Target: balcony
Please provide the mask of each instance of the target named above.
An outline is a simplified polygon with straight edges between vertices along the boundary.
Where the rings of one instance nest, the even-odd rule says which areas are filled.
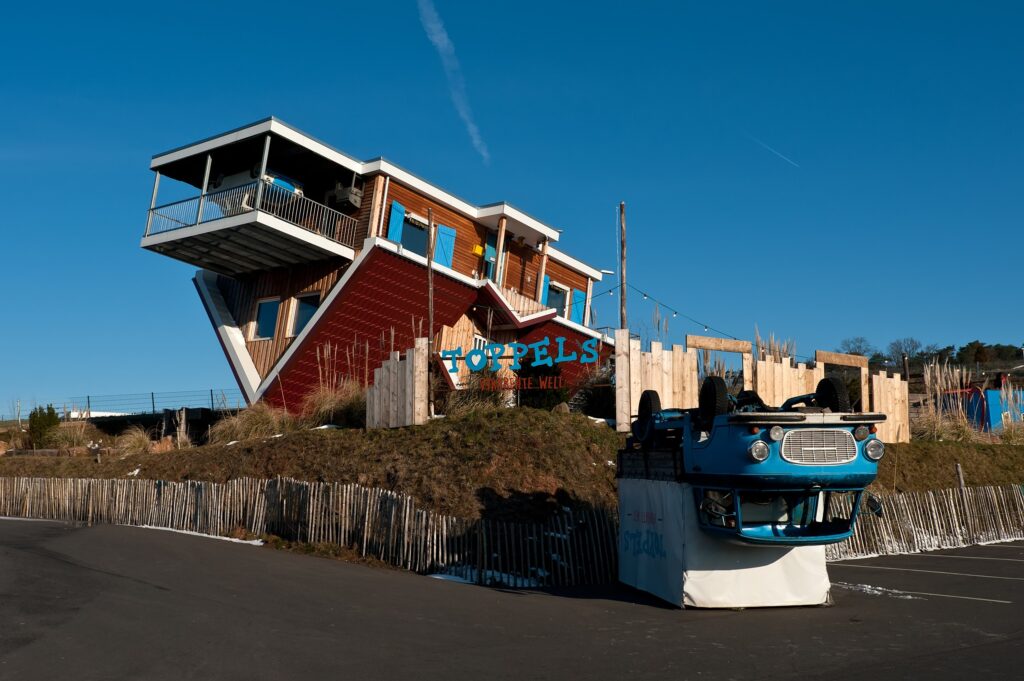
[[[278,267],[290,266],[334,257],[353,258],[355,249],[362,241],[356,219],[303,196],[288,185],[267,178],[156,207],[150,211],[143,247],[212,271],[231,276]]]

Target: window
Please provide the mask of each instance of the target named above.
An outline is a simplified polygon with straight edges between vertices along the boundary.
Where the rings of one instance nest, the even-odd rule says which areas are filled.
[[[253,339],[268,339],[274,337],[277,322],[280,303],[279,298],[261,300],[257,302],[256,318]]]
[[[417,254],[425,257],[427,253],[427,230],[412,222],[406,220],[403,226],[400,242],[404,248]]]
[[[293,318],[291,333],[292,337],[298,335],[308,323],[318,309],[320,302],[320,297],[319,293],[301,295],[296,297]]]
[[[566,316],[566,310],[568,299],[568,289],[557,283],[551,282],[549,285],[547,297],[547,306],[555,309],[560,316]]]

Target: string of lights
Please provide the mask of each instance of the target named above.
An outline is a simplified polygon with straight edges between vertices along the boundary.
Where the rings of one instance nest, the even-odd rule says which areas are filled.
[[[737,337],[720,330],[706,323],[702,322],[655,298],[651,295],[631,284],[626,283],[627,288],[641,295],[644,300],[649,300],[658,305],[659,307],[672,313],[673,318],[680,317],[685,319],[698,326],[703,327],[704,331],[709,331],[737,341]],[[623,285],[619,284],[594,295],[595,298],[604,295],[614,295],[615,291],[621,289]]]

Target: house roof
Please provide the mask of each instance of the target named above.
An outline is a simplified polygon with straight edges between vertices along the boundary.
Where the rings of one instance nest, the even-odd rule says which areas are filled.
[[[496,230],[500,218],[505,218],[511,232],[521,234],[525,233],[554,242],[559,240],[559,230],[505,202],[477,205],[464,200],[381,157],[362,161],[331,146],[274,117],[269,117],[241,127],[154,155],[150,164],[151,169],[158,170],[167,165],[241,141],[268,134],[274,134],[360,175],[383,173],[484,225]],[[602,276],[598,270],[549,246],[549,257],[596,280],[601,280]]]

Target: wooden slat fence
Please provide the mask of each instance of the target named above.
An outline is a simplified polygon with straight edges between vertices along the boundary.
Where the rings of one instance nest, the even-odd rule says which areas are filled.
[[[651,389],[658,391],[663,408],[692,409],[698,405],[699,385],[697,350],[739,353],[742,361],[744,389],[754,389],[765,403],[771,406],[781,406],[788,398],[814,392],[819,381],[825,377],[825,364],[856,367],[860,373],[861,395],[871,394],[862,410],[885,413],[888,421],[879,425],[879,436],[884,442],[910,442],[908,383],[897,374],[890,377],[883,371],[869,377],[867,358],[817,350],[815,363],[797,363],[791,357],[753,356],[751,342],[687,335],[685,349],[678,344],[666,349],[659,342],[651,342],[649,352],[642,352],[640,339],[630,337],[628,330],[616,330],[615,335],[615,376],[616,430],[628,433],[632,419],[637,413],[641,392]]]
[[[611,582],[617,578],[617,515],[602,509],[565,509],[545,523],[521,523],[482,519],[462,519],[419,508],[413,498],[395,492],[352,484],[307,482],[281,478],[270,480],[238,479],[226,483],[80,479],[0,478],[0,516],[46,519],[94,524],[115,524],[169,528],[219,536],[237,536],[241,530],[253,535],[271,534],[293,541],[348,547],[392,565],[425,574],[446,573],[480,584],[499,584],[511,587],[565,586]]]
[[[419,508],[412,497],[386,490],[352,484],[307,482],[288,479],[259,480],[243,478],[224,483],[135,480],[0,478],[0,516],[46,519],[93,524],[115,524],[162,527],[219,536],[237,536],[241,530],[253,535],[273,534],[288,540],[348,547],[392,565],[424,574],[447,573],[473,582],[523,588],[607,583],[617,580],[617,516],[607,509],[566,509],[544,523],[522,523],[483,519],[462,519]],[[895,494],[881,498],[884,514],[880,517],[861,512],[854,537],[826,549],[829,560],[954,548],[989,542],[1024,539],[1024,490],[1018,485]]]
[[[400,427],[425,424],[429,418],[428,397],[428,358],[426,338],[416,338],[414,347],[406,351],[406,356],[403,360],[399,352],[392,352],[391,357],[374,370],[373,385],[367,389],[367,429]]]

